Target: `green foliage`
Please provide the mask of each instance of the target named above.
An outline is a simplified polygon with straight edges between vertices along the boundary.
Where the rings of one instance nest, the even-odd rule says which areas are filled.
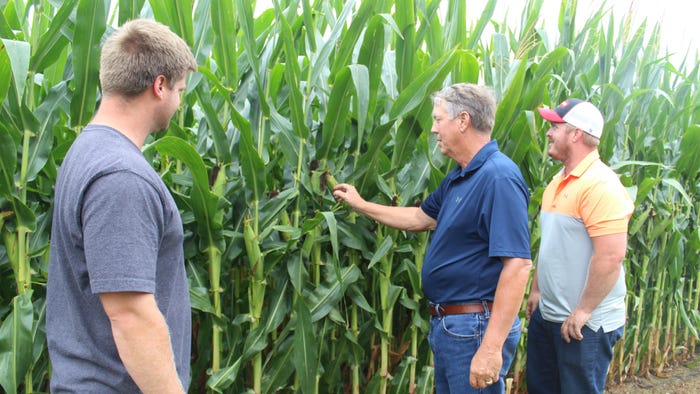
[[[33,339],[31,335],[33,318],[33,307],[31,301],[30,293],[17,295],[12,301],[12,311],[6,318],[0,327],[0,363],[4,366],[0,375],[0,384],[8,393],[16,393],[21,384],[24,377],[32,362],[32,353],[31,348]]]
[[[142,15],[164,22],[189,43],[201,68],[189,78],[182,106],[167,132],[148,140],[144,152],[170,188],[182,212],[194,328],[191,392],[428,392],[432,386],[432,360],[426,338],[429,323],[419,277],[428,236],[384,228],[336,203],[328,187],[337,181],[354,183],[367,199],[385,204],[415,205],[434,189],[453,164],[441,156],[430,133],[432,104],[428,95],[450,83],[480,81],[494,87],[499,103],[494,134],[502,150],[518,162],[532,192],[532,251],[536,259],[539,240],[538,212],[542,189],[560,167],[546,156],[546,125],[535,113],[537,106],[554,106],[567,97],[580,97],[598,104],[607,118],[600,155],[616,169],[636,201],[626,261],[629,320],[610,373],[613,379],[659,370],[672,362],[695,354],[700,322],[698,198],[699,68],[696,58],[675,66],[659,51],[658,26],[630,31],[628,20],[618,23],[602,8],[576,28],[577,1],[562,1],[557,32],[539,29],[542,0],[529,1],[519,27],[492,22],[496,1],[489,1],[482,15],[471,15],[463,0],[402,0],[343,1],[273,0],[272,7],[254,16],[255,1],[133,1],[0,1],[0,234],[0,384],[6,392],[47,391],[50,372],[43,325],[53,185],[65,152],[94,112],[99,96],[97,72],[100,43],[118,23]],[[516,389],[523,388],[523,341],[511,374]]]

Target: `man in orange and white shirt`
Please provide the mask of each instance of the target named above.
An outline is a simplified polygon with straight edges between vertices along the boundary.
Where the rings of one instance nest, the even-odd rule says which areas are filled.
[[[601,161],[597,149],[603,130],[604,120],[599,110],[592,103],[569,98],[554,109],[539,109],[540,116],[552,123],[546,135],[549,140],[548,154],[554,159],[563,163],[563,168],[548,185],[542,197],[540,250],[526,310],[529,322],[527,352],[527,381],[529,393],[602,393],[614,345],[622,335],[625,319],[625,301],[626,287],[622,262],[626,253],[628,221],[634,209],[633,202],[615,173]]]

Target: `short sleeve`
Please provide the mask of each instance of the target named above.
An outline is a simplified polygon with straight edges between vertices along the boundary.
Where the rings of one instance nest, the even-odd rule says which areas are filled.
[[[588,232],[591,237],[613,234],[623,233],[627,233],[629,219],[634,209],[634,205],[627,192],[614,174],[613,178],[609,177],[598,182],[593,183],[581,196],[580,209],[580,215]]]
[[[81,215],[85,254],[92,293],[134,291],[154,293],[155,289],[156,264],[159,246],[163,231],[163,207],[158,194],[152,185],[143,178],[133,172],[121,171],[102,176],[94,181],[85,193]]]
[[[428,195],[426,199],[422,202],[420,206],[424,213],[437,221],[444,197],[445,192],[449,184],[452,180],[454,175],[454,171],[447,175],[441,182],[437,189]]]
[[[529,193],[526,186],[521,182],[508,177],[497,177],[493,183],[491,199],[491,206],[489,230],[489,256],[496,257],[531,258],[530,245],[530,236],[528,222],[528,215]]]

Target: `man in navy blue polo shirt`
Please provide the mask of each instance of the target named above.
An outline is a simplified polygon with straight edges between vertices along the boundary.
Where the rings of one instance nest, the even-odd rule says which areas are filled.
[[[339,201],[345,201],[356,211],[393,228],[410,231],[435,230],[424,261],[422,276],[424,292],[430,302],[431,327],[428,339],[434,355],[436,393],[504,393],[504,377],[512,362],[521,330],[518,316],[531,268],[530,242],[528,220],[529,192],[518,167],[506,156],[500,152],[496,141],[491,138],[497,104],[489,88],[471,84],[455,84],[433,94],[433,125],[431,132],[436,136],[441,152],[458,164],[419,207],[384,206],[364,200],[352,185],[340,184],[335,187],[334,196]]]

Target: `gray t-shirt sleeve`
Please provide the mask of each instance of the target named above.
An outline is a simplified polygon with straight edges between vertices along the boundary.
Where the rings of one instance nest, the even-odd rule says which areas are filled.
[[[81,216],[83,231],[86,262],[90,280],[91,292],[96,293],[132,291],[154,293],[158,247],[164,228],[162,209],[163,204],[153,186],[139,175],[128,171],[119,171],[102,176],[95,180],[86,191]]]

